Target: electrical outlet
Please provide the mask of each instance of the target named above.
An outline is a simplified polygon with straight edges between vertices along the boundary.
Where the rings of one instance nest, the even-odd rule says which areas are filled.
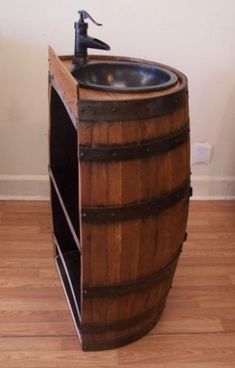
[[[192,148],[192,163],[193,165],[200,164],[208,165],[210,161],[212,152],[212,147],[209,143],[205,142],[200,142],[202,143],[194,143],[193,147]]]

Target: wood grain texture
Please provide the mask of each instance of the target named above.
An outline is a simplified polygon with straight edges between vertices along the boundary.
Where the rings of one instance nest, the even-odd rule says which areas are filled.
[[[137,342],[123,348],[109,351],[89,353],[82,352],[77,337],[54,263],[51,238],[50,207],[47,202],[0,202],[0,248],[1,252],[0,275],[0,366],[6,368],[43,368],[106,367],[114,367],[129,368],[133,367],[188,368],[233,368],[235,364],[235,314],[234,310],[235,298],[235,202],[191,202],[188,225],[189,237],[180,260],[164,312],[160,321],[150,334]]]
[[[136,218],[126,221],[119,221],[101,224],[90,223],[82,219],[83,281],[86,286],[97,286],[114,285],[139,279],[150,275],[165,267],[171,262],[184,240],[188,209],[188,197],[156,215]],[[138,203],[158,197],[183,185],[189,178],[190,173],[189,154],[189,141],[187,140],[183,145],[161,154],[121,161],[97,162],[80,161],[81,185],[81,199],[82,209],[90,206],[124,206],[131,203]],[[120,121],[108,122],[101,119],[97,122],[80,121],[78,127],[79,144],[94,148],[100,145],[112,145],[141,144],[142,141],[159,139],[177,131],[187,125],[189,120],[188,101],[186,100],[184,105],[161,116],[149,117],[140,120],[137,113],[132,121],[124,118]],[[87,323],[105,324],[122,320],[128,320],[151,309],[159,304],[169,289],[175,271],[170,275],[154,286],[141,292],[130,292],[124,296],[96,298],[92,300],[88,299],[84,296],[83,301],[82,322]],[[109,342],[136,333],[147,326],[154,317],[150,315],[143,322],[122,330],[99,334],[83,334],[84,341],[94,343],[100,340]],[[86,97],[95,100],[100,98],[100,91],[90,91],[86,91]],[[173,89],[176,91],[181,88],[187,89],[187,83],[185,78]],[[108,94],[107,99],[119,100],[119,93]],[[172,93],[172,89],[155,92],[157,96]],[[136,95],[125,93],[126,101],[131,101]],[[137,98],[145,100],[146,96],[140,93]],[[81,89],[79,98],[83,99],[85,92]]]
[[[75,126],[77,122],[78,116],[78,112],[77,103],[79,95],[77,82],[67,70],[66,68],[59,58],[55,53],[53,49],[49,45],[49,51],[48,49],[49,57],[49,70],[51,82],[56,88],[59,92],[61,97],[65,104],[69,114]]]

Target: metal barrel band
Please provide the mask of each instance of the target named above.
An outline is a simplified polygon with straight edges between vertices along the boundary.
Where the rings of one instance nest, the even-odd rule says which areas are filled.
[[[99,341],[93,342],[85,343],[84,342],[82,346],[84,351],[101,350],[112,349],[118,347],[126,345],[139,339],[143,336],[147,334],[156,324],[160,318],[162,312],[164,308],[164,305],[163,305],[158,314],[153,317],[145,326],[139,329],[131,335],[127,335],[110,340],[105,340],[99,339]]]
[[[102,333],[119,330],[131,327],[136,325],[136,323],[142,322],[147,319],[152,318],[158,314],[162,307],[165,303],[169,290],[168,290],[162,298],[162,300],[151,308],[133,317],[128,319],[109,322],[107,324],[93,323],[88,323],[82,324],[80,328],[81,332],[86,333]]]
[[[121,145],[100,145],[95,147],[87,146],[80,145],[79,150],[79,154],[80,160],[84,161],[95,162],[108,162],[130,160],[134,160],[161,154],[168,152],[180,146],[189,140],[189,121],[186,121],[182,128],[172,133],[156,139],[154,140],[147,140],[137,143]]]
[[[144,277],[129,281],[124,282],[120,284],[109,285],[101,286],[96,286],[84,285],[83,290],[83,296],[88,298],[93,297],[114,297],[123,295],[128,294],[133,292],[137,292],[142,290],[146,290],[146,288],[150,288],[155,285],[159,283],[171,274],[175,268],[180,254],[182,249],[182,244],[178,249],[175,255],[171,261],[164,267],[158,271],[154,273]]]
[[[103,100],[99,101],[89,100],[78,100],[79,119],[82,123],[84,121],[91,122],[112,122],[124,120],[124,121],[137,120],[135,121],[168,114],[187,104],[188,98],[188,92],[186,88],[173,93],[155,97],[127,100]]]
[[[110,222],[125,221],[143,218],[155,215],[164,210],[172,206],[184,198],[188,199],[190,195],[190,191],[189,180],[181,186],[177,188],[158,197],[152,198],[150,200],[134,203],[128,204],[121,206],[97,206],[95,207],[91,206],[82,208],[81,214],[83,222],[92,223],[105,223]]]

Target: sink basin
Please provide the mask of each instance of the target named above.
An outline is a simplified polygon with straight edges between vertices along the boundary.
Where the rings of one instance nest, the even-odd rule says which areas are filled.
[[[160,67],[144,64],[140,64],[128,62],[114,62],[110,63],[104,62],[97,62],[78,67],[72,71],[72,75],[76,78],[81,86],[89,88],[107,91],[124,92],[145,92],[165,89],[177,83],[178,78],[176,74],[170,71]]]

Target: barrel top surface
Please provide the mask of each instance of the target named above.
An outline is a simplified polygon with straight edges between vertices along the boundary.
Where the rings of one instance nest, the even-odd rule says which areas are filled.
[[[93,55],[89,57],[90,62],[104,61],[107,62],[124,61],[128,61],[136,63],[141,63],[153,65],[165,68],[166,70],[173,71],[178,77],[178,82],[173,86],[160,91],[144,92],[133,93],[117,92],[110,92],[86,88],[79,86],[79,96],[80,100],[87,100],[96,101],[107,100],[111,101],[124,100],[131,100],[142,99],[167,95],[178,92],[187,88],[187,80],[186,76],[177,70],[171,67],[161,64],[145,60],[136,59],[127,57],[111,56]],[[69,71],[73,68],[72,56],[60,56],[60,59]],[[74,79],[75,83],[78,82]]]

